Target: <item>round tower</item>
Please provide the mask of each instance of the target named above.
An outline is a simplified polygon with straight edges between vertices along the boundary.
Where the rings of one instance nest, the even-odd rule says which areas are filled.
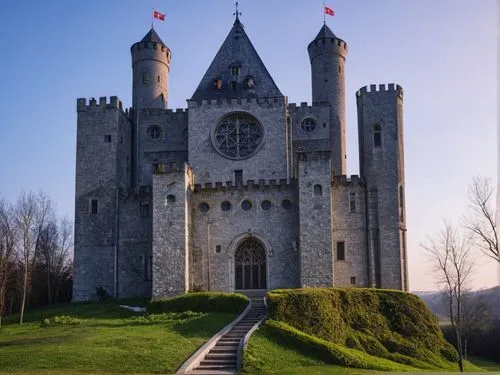
[[[345,61],[348,49],[346,43],[342,40],[335,36],[325,23],[316,37],[308,46],[308,51],[311,63],[312,99],[313,103],[318,102],[328,102],[330,105],[330,135],[331,153],[332,175],[342,175],[346,174],[346,147],[345,124]]]
[[[131,47],[133,78],[133,108],[157,108],[166,109],[168,101],[168,82],[170,66],[171,52],[169,48],[165,45],[153,28],[151,29],[140,42],[134,43]]]

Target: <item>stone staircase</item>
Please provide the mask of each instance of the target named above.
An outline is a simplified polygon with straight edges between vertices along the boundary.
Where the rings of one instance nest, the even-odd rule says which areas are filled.
[[[211,375],[234,374],[237,372],[238,366],[240,343],[253,326],[261,320],[265,316],[267,309],[264,303],[264,296],[253,293],[249,296],[252,304],[246,315],[227,333],[218,340],[215,345],[204,357],[199,366],[187,373],[193,375]]]

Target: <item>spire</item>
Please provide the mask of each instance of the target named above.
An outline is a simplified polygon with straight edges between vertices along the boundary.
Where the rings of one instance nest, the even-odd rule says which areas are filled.
[[[248,37],[241,22],[240,21],[236,9],[234,23],[229,33],[199,84],[191,99],[192,100],[227,99],[231,98],[274,97],[283,96],[273,80]]]
[[[239,20],[239,15],[242,15],[242,13],[238,11],[239,4],[238,1],[236,1],[235,6],[235,13],[232,14],[236,16],[236,20],[234,21]]]

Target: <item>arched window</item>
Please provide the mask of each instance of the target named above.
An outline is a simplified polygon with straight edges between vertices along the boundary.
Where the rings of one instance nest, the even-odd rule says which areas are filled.
[[[379,124],[375,124],[373,127],[373,139],[374,147],[381,147],[382,140],[381,131],[381,127]]]
[[[314,196],[322,196],[322,185],[318,184],[314,185],[313,192],[314,190]]]

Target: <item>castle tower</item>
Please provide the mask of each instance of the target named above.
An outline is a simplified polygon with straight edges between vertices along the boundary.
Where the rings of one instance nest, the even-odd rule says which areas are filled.
[[[131,48],[133,76],[133,107],[166,109],[168,100],[168,83],[171,55],[171,51],[163,42],[153,28],[145,36],[141,41],[133,44]]]
[[[316,38],[307,46],[311,64],[312,84],[312,102],[330,102],[330,141],[332,168],[332,175],[342,175],[346,174],[346,150],[345,127],[345,60],[347,53],[347,44],[342,40],[336,37],[332,31],[324,24]]]
[[[376,287],[408,290],[406,235],[404,160],[403,133],[403,90],[399,85],[389,84],[387,89],[385,85],[364,87],[357,92],[358,127],[359,139],[360,167],[360,174],[367,182],[367,191],[369,260],[371,273],[371,284]]]

